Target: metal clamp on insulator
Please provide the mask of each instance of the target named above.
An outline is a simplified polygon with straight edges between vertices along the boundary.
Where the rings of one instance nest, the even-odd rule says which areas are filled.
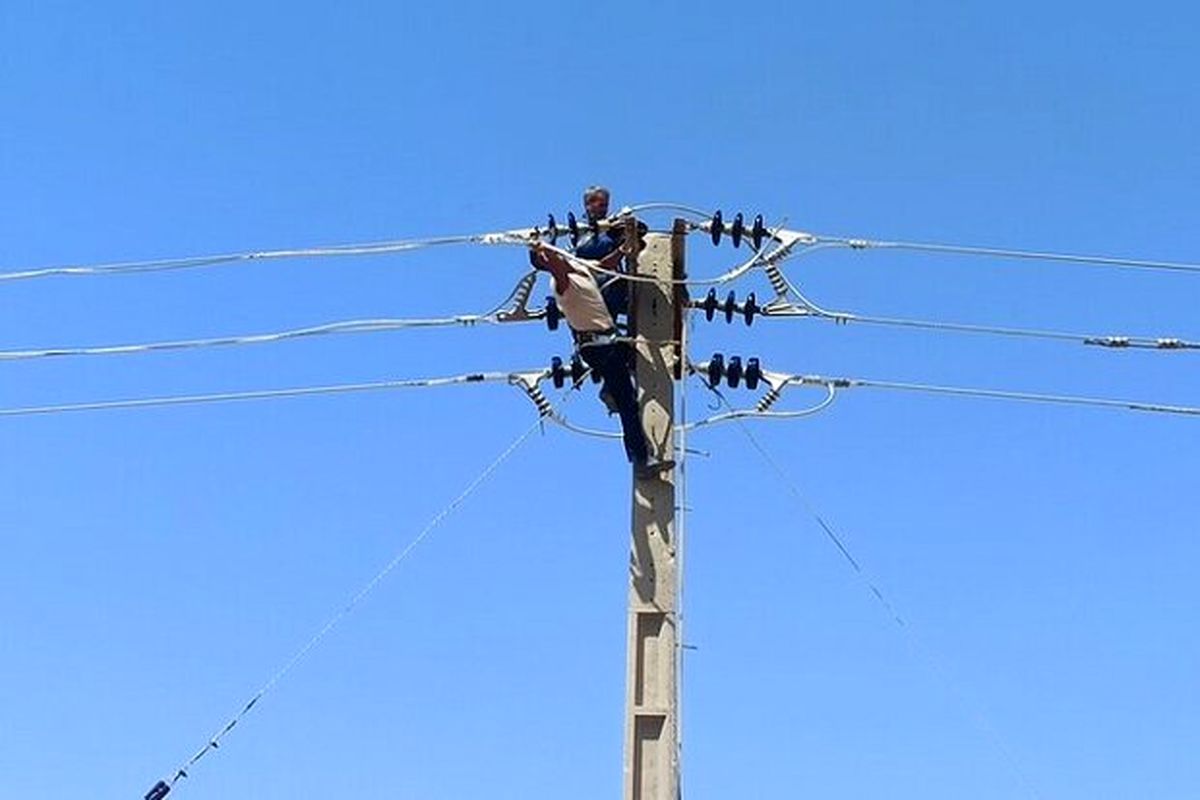
[[[528,302],[538,277],[537,271],[526,274],[516,285],[505,304],[506,308],[496,312],[496,319],[501,322],[529,320],[537,318],[541,312],[530,313],[528,306]]]
[[[711,220],[710,231],[712,242],[714,246],[719,246],[722,235],[725,229],[721,210],[716,210]]]
[[[714,353],[707,366],[707,372],[708,382],[711,387],[716,387],[720,383],[725,371],[724,356],[720,353]]]
[[[540,387],[540,381],[547,376],[545,372],[535,372],[509,375],[509,384],[520,388],[534,404],[540,417],[551,417],[553,413],[553,406],[543,393]]]
[[[756,406],[756,411],[762,413],[767,411],[777,402],[781,395],[785,384],[781,384],[773,387],[762,397]]]
[[[743,368],[741,356],[730,356],[726,371],[727,385],[731,388],[738,388],[743,374]]]
[[[742,213],[738,212],[735,216],[731,230],[731,239],[735,248],[739,248],[743,236],[745,232],[744,218]]]
[[[769,262],[765,264],[764,268],[772,288],[775,292],[777,301],[782,301],[786,302],[789,290],[788,284],[779,267],[773,262]]]
[[[145,800],[162,800],[171,792],[171,787],[164,781],[159,780],[145,795]]]
[[[552,331],[557,330],[562,317],[562,313],[559,307],[556,299],[552,296],[547,296],[546,301],[545,316],[548,328]]]

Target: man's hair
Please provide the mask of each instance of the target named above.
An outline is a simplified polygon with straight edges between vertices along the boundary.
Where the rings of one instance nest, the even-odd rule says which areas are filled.
[[[611,193],[607,187],[600,185],[591,185],[584,190],[583,197],[584,203],[591,197],[597,194],[603,194],[607,200],[611,198]]]

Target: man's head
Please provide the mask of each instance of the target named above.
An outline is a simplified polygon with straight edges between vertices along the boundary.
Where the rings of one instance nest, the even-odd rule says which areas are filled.
[[[587,188],[583,194],[583,203],[588,219],[593,221],[602,219],[608,216],[610,193],[607,188],[599,185],[594,185]]]

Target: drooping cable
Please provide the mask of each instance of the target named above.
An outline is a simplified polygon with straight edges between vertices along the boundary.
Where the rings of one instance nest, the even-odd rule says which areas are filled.
[[[180,766],[169,780],[160,781],[151,790],[150,796],[165,797],[180,780],[189,777],[189,771],[205,756],[219,748],[221,742],[249,713],[274,688],[351,613],[365,600],[367,596],[410,556],[415,549],[460,506],[495,473],[498,468],[532,435],[541,428],[541,418],[522,433],[504,450],[412,539],[341,607],[328,620],[309,640],[292,655],[229,721],[208,738],[205,744]],[[560,407],[569,400],[571,390],[567,389],[555,408]]]
[[[860,561],[851,551],[845,540],[803,494],[796,483],[760,441],[741,417],[731,416],[743,434],[800,508],[813,519],[878,605],[902,633],[914,654],[919,655],[929,668],[937,674],[947,688],[963,706],[1006,763],[1007,767],[1029,797],[1038,800],[1042,795],[1031,783],[1028,773],[978,702],[972,698],[955,682],[951,680],[950,672],[928,647],[924,645],[913,628],[907,623],[881,589],[878,582],[865,569]],[[736,412],[718,388],[704,381],[706,387],[715,394],[731,415]]]

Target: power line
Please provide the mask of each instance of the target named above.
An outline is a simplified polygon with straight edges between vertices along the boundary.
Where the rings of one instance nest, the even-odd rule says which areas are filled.
[[[966,245],[920,242],[875,240],[863,238],[833,237],[817,235],[815,241],[840,245],[858,250],[871,249],[886,249],[962,255],[1095,265],[1123,268],[1191,273],[1200,273],[1200,263],[1140,259],[1110,256],[1077,254]]]
[[[490,382],[509,382],[519,373],[493,372],[480,372],[440,378],[393,380],[280,389],[169,396],[52,405],[0,408],[0,417],[15,417],[104,410],[135,409],[277,399],[310,396],[346,394],[415,388],[431,388],[455,385]]]
[[[1144,412],[1194,416],[1200,415],[1200,407],[1164,404],[1155,402],[1134,401],[1106,398],[1000,390],[918,383],[854,378],[835,378],[797,375],[789,377],[788,382],[800,385],[821,386],[838,390],[849,388],[868,388],[967,397],[1051,404],[1096,407]]]
[[[920,329],[944,332],[969,333],[1019,338],[1028,338],[1069,342],[1112,349],[1143,349],[1167,351],[1200,349],[1200,342],[1171,337],[1159,337],[1087,334],[1055,330],[1025,328],[917,319],[865,315],[851,312],[829,312],[811,307],[797,306],[799,313],[794,315],[824,319],[839,324],[855,323],[889,327]],[[790,315],[777,313],[772,309],[765,317],[785,317]]]
[[[81,265],[67,265],[36,268],[0,273],[0,283],[54,277],[73,277],[147,273],[202,268],[244,262],[304,258],[384,255],[440,246],[475,244],[524,244],[526,237],[524,231],[502,231],[498,232],[317,247],[233,252],[213,255]]]
[[[257,334],[160,341],[134,344],[52,348],[0,351],[0,361],[28,360],[55,357],[138,354],[155,352],[262,344],[330,335],[355,334],[394,331],[400,329],[475,325],[532,321],[544,318],[545,312],[541,310],[530,310],[527,305],[537,278],[537,272],[531,272],[520,279],[503,304],[485,314],[468,314],[434,318],[393,318],[348,320],[301,328]]]
[[[795,295],[800,303],[790,303],[784,294],[763,309],[763,316],[768,318],[809,317],[821,318],[840,324],[857,323],[948,332],[967,333],[1063,341],[1115,349],[1193,350],[1200,349],[1200,343],[1173,337],[1163,337],[1087,334],[1054,330],[1025,328],[867,315],[826,309],[813,302],[793,284],[783,271],[775,267],[772,278],[781,282],[781,290]]]
[[[393,318],[348,320],[301,328],[257,334],[160,341],[119,345],[85,346],[19,350],[0,350],[0,361],[14,361],[64,357],[126,355],[210,348],[254,345],[334,335],[359,334],[395,331],[405,329],[456,326],[470,327],[475,325],[496,323],[497,319],[492,315],[461,315],[441,318]]]

